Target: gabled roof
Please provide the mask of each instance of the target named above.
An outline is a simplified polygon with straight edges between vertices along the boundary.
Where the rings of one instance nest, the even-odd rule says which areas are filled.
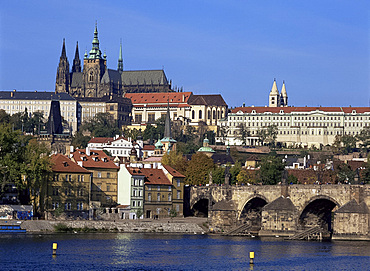
[[[145,175],[146,180],[145,182],[146,184],[157,185],[172,185],[171,181],[169,180],[161,169],[146,168],[142,168],[141,170]]]
[[[358,204],[356,200],[353,199],[342,206],[334,213],[356,213],[369,214],[369,209],[364,201],[359,204]]]
[[[240,112],[245,113],[252,113],[252,111],[255,113],[281,113],[279,112],[288,113],[312,112],[318,111],[325,112],[345,113],[348,114],[354,112],[352,111],[356,111],[356,113],[370,113],[370,107],[237,107],[233,109],[232,108],[231,113],[236,113]]]
[[[115,169],[119,170],[119,166],[116,165],[113,161],[113,157],[109,156],[102,151],[100,150],[90,150],[90,155],[87,155],[85,149],[77,149],[76,151],[71,154],[73,154],[73,158],[76,162],[81,161],[84,168],[94,168]]]
[[[13,99],[16,100],[70,100],[74,101],[75,99],[68,94],[66,93],[59,93],[49,92],[43,91],[45,92],[31,91],[0,91],[0,99],[5,100]]]
[[[171,175],[174,177],[180,177],[185,178],[185,176],[176,170],[174,169],[170,166],[166,165],[162,165],[169,173]]]
[[[263,210],[296,210],[296,208],[290,199],[291,198],[286,198],[282,196],[280,197],[268,204],[263,207]]]
[[[126,168],[131,175],[134,176],[145,176],[145,175],[141,170],[141,168],[131,167],[126,167]]]
[[[144,145],[142,150],[149,151],[154,151],[155,150],[155,146],[153,145]]]
[[[152,84],[157,85],[168,85],[168,81],[165,74],[163,70],[135,70],[131,71],[123,71],[121,74],[121,79],[124,85],[148,85]]]
[[[192,97],[190,98],[188,103],[191,105],[212,105],[223,106],[227,106],[226,102],[224,100],[220,94],[215,94],[217,95],[192,95]]]
[[[67,157],[61,154],[56,154],[51,156],[52,163],[53,163],[52,167],[52,171],[57,172],[76,173],[82,173],[89,174],[90,172],[76,163],[71,160]]]
[[[126,98],[130,98],[132,103],[135,105],[140,104],[162,104],[162,106],[167,106],[168,100],[170,105],[173,104],[187,104],[188,101],[192,94],[192,92],[168,92],[164,93],[127,93],[123,96]]]
[[[119,71],[110,69],[107,69],[102,77],[101,82],[102,83],[113,83],[117,84],[121,83],[121,73]]]
[[[101,143],[101,144],[105,143],[112,142],[113,138],[109,137],[93,137],[93,139],[92,137],[88,143]]]

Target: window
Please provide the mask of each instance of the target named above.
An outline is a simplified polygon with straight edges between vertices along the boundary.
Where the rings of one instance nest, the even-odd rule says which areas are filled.
[[[157,201],[160,201],[160,193],[158,193],[157,196]]]
[[[55,187],[53,189],[53,194],[52,195],[58,196],[59,194],[59,188]]]
[[[181,191],[177,190],[177,199],[181,199]]]
[[[177,204],[176,207],[176,212],[179,212],[180,210],[180,205]]]
[[[107,185],[107,190],[109,193],[110,189],[110,185]]]
[[[168,191],[169,191],[173,190],[171,188],[173,187],[169,186],[168,187]]]
[[[151,123],[155,122],[155,114],[153,113],[149,113],[148,116],[148,122]]]
[[[195,119],[195,112],[196,111],[192,110],[192,119]]]
[[[180,185],[180,181],[181,180],[177,179],[177,187],[181,186]]]
[[[172,194],[168,194],[168,201],[170,202],[172,199]]]
[[[98,178],[101,178],[102,177],[102,173],[100,172],[98,172],[97,175]]]
[[[77,210],[83,210],[83,203],[82,202],[78,202],[77,205]]]
[[[69,202],[67,203],[65,203],[65,210],[71,210],[71,203]]]
[[[202,119],[202,110],[199,110],[199,119]]]
[[[132,204],[134,208],[136,205],[136,201],[133,201]]]
[[[91,71],[89,75],[89,80],[90,82],[94,81],[94,75],[92,71]]]
[[[151,193],[148,193],[148,201],[150,202],[152,198],[152,197]]]
[[[157,186],[157,190],[160,191],[160,186]]]
[[[136,114],[135,117],[135,122],[137,123],[141,123],[142,121],[142,115],[140,114]]]
[[[107,172],[107,178],[110,178],[111,177],[109,172],[108,174]]]

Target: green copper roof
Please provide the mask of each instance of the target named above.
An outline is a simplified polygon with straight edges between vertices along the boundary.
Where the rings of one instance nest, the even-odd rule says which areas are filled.
[[[163,145],[161,141],[162,140],[158,140],[155,144],[155,148],[158,149],[163,147]]]
[[[215,152],[212,148],[208,147],[202,147],[198,149],[198,152],[210,152],[214,153]]]

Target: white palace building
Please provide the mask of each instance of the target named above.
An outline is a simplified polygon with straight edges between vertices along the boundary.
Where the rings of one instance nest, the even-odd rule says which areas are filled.
[[[264,129],[270,125],[276,125],[278,129],[276,141],[288,146],[292,145],[296,146],[309,147],[313,146],[317,147],[333,144],[336,135],[358,135],[364,127],[370,126],[370,107],[298,107],[288,106],[288,98],[284,82],[280,95],[277,89],[275,80],[269,96],[269,107],[238,107],[231,110],[227,117],[220,122],[221,126],[226,126],[227,134],[226,138],[217,137],[217,141],[224,141],[228,144],[233,145],[243,145],[239,135],[240,125],[244,125],[251,135],[247,137],[247,145],[251,146],[262,145],[257,136],[257,131]]]

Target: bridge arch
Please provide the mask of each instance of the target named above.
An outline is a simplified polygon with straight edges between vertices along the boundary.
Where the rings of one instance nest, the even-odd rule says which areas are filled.
[[[301,210],[298,220],[298,229],[306,229],[310,227],[319,226],[325,230],[332,232],[332,211],[335,209],[340,207],[340,204],[336,200],[331,197],[323,195],[319,195],[313,197],[306,201]]]
[[[238,215],[238,223],[243,224],[247,223],[254,227],[258,228],[258,230],[261,226],[262,216],[262,209],[268,202],[267,198],[262,195],[259,194],[255,194],[248,197]]]
[[[209,200],[207,197],[203,196],[202,196],[194,199],[190,205],[190,210],[193,216],[206,217],[208,217],[209,207]]]

